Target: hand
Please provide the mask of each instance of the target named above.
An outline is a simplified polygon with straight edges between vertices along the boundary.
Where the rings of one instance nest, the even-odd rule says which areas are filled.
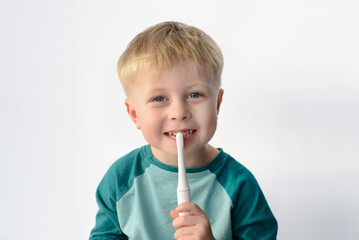
[[[215,240],[215,239],[212,233],[210,223],[206,214],[202,210],[199,206],[192,202],[185,202],[181,204],[175,209],[170,212],[171,217],[174,219],[172,224],[177,230],[174,236],[176,240]],[[187,215],[179,216],[179,212],[188,212],[191,214]]]

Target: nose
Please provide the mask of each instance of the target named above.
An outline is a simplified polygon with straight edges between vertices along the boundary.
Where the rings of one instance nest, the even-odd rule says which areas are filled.
[[[172,120],[187,120],[191,118],[191,113],[188,108],[188,107],[185,102],[179,101],[177,102],[172,102],[169,111],[169,119]]]

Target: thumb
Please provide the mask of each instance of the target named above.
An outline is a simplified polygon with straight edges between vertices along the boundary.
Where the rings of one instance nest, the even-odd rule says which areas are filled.
[[[179,213],[175,210],[171,210],[170,215],[173,219],[176,219],[179,215]]]
[[[200,207],[196,204],[193,202],[184,202],[177,206],[178,207],[174,210],[178,213],[183,212],[189,212],[191,216],[192,215],[200,215],[204,214],[204,213]]]

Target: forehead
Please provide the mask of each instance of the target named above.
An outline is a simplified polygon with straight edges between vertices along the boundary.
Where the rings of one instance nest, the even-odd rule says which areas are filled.
[[[184,61],[168,68],[164,69],[158,67],[154,65],[148,67],[141,70],[142,71],[137,72],[133,79],[132,84],[135,86],[151,84],[152,85],[161,84],[165,83],[166,84],[170,82],[175,79],[182,79],[183,83],[198,80],[196,81],[204,80],[209,84],[215,84],[216,80],[215,80],[213,72],[211,68],[207,67],[199,66],[195,64],[191,61]]]

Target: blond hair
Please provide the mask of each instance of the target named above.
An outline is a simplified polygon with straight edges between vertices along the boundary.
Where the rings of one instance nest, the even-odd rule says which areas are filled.
[[[136,73],[142,70],[147,70],[154,65],[157,71],[167,70],[186,60],[191,60],[198,67],[207,67],[213,72],[214,78],[220,87],[221,79],[221,75],[223,67],[223,57],[220,49],[213,39],[200,29],[178,22],[164,22],[148,28],[144,31],[140,33],[130,42],[125,51],[121,56],[118,62],[118,75],[125,91],[134,79]]]

